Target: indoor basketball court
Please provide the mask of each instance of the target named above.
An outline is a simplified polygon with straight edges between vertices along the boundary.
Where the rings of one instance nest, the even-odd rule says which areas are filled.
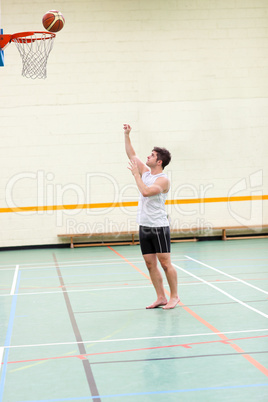
[[[268,6],[264,0],[227,1],[223,0],[158,0],[142,2],[138,0],[60,1],[54,4],[42,0],[31,3],[15,0],[2,0],[0,6],[0,69],[1,95],[0,264],[0,402],[104,401],[119,402],[265,401],[268,397],[268,312],[267,305],[268,285],[268,185],[267,140],[268,116]]]
[[[1,336],[2,352],[2,362],[0,394],[7,401],[34,401],[103,400],[150,401],[161,400],[175,401],[180,400],[264,400],[267,393],[267,293],[267,265],[268,253],[266,240],[239,240],[225,243],[221,241],[177,244],[172,247],[174,265],[178,271],[181,302],[173,311],[165,311],[161,308],[150,310],[143,308],[153,297],[153,288],[143,263],[138,246],[121,246],[72,250],[67,249],[15,251],[3,253],[0,271],[2,316],[7,332]]]

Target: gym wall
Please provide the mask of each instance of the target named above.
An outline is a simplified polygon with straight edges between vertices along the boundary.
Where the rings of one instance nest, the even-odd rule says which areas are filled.
[[[135,230],[138,193],[132,175],[127,168],[128,162],[124,149],[123,123],[129,123],[133,128],[131,136],[135,150],[144,162],[154,146],[164,146],[172,152],[172,162],[165,170],[171,181],[167,210],[173,228],[254,225],[268,224],[268,164],[267,160],[268,138],[268,2],[263,0],[96,0],[58,1],[2,0],[2,27],[6,33],[43,29],[41,20],[44,13],[52,8],[62,12],[66,20],[65,28],[57,34],[53,49],[48,59],[47,80],[31,80],[21,76],[22,62],[14,43],[5,48],[5,66],[0,68],[1,169],[0,182],[0,247],[53,244],[61,243],[56,234],[71,232],[103,232]]]

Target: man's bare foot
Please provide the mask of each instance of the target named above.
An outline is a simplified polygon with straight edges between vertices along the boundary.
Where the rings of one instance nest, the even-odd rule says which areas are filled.
[[[166,310],[175,308],[178,303],[180,302],[180,298],[178,297],[174,298],[171,298],[169,301],[169,302],[162,308]]]
[[[167,305],[167,303],[168,303],[166,298],[158,298],[154,303],[146,307],[146,309],[153,309],[158,307]]]

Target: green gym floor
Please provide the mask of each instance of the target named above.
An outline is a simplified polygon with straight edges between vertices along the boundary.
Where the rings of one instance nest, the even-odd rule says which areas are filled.
[[[144,307],[155,300],[155,294],[138,246],[95,247],[68,249],[40,249],[0,252],[0,401],[8,402],[43,401],[81,401],[86,400],[115,402],[232,401],[268,401],[268,315],[267,306],[268,284],[268,239],[251,240],[213,241],[172,244],[172,260],[178,274],[181,303],[174,309],[166,312],[162,308],[147,311]]]

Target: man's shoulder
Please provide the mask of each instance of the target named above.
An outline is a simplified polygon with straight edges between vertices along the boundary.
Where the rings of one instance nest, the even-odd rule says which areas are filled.
[[[164,173],[159,173],[157,176],[156,174],[157,178],[167,178],[165,179],[169,180],[167,175]]]
[[[169,191],[170,187],[170,181],[167,175],[163,173],[164,174],[159,174],[155,182],[162,186],[163,190],[162,193],[166,194]]]
[[[150,170],[146,170],[146,171],[142,173],[142,178],[144,178],[152,176],[154,175],[152,175]]]

